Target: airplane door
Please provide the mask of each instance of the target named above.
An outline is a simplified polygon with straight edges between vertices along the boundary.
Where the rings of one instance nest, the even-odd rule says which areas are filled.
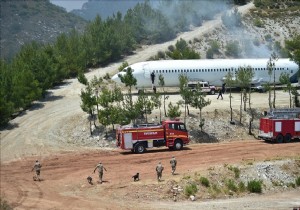
[[[143,67],[144,72],[144,76],[145,78],[149,78],[150,80],[150,75],[149,64],[145,64]]]

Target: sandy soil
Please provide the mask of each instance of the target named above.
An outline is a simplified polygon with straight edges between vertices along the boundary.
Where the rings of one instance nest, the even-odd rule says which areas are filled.
[[[169,206],[164,200],[152,200],[145,198],[136,199],[136,192],[132,190],[131,185],[138,185],[145,187],[157,183],[157,187],[173,179],[177,179],[182,175],[205,169],[217,165],[226,163],[231,164],[248,160],[262,160],[283,157],[295,157],[300,155],[300,143],[282,144],[271,144],[260,141],[244,141],[215,144],[209,144],[193,145],[188,147],[181,151],[170,151],[167,149],[156,149],[140,155],[135,155],[129,152],[95,150],[87,152],[69,152],[62,154],[57,154],[46,157],[41,160],[43,166],[42,175],[43,181],[39,182],[32,181],[33,172],[30,171],[35,159],[31,157],[26,158],[21,161],[12,162],[8,164],[3,164],[1,168],[1,188],[4,195],[12,204],[16,209],[154,209],[158,208],[165,209],[179,209],[185,202],[185,209],[189,209],[189,205],[199,208],[199,205],[204,207],[210,203],[204,203],[192,204],[186,201],[175,203]],[[95,181],[98,175],[92,173],[95,166],[100,159],[108,171],[104,173],[104,178],[105,182],[102,184],[89,185],[86,180],[87,176],[91,175]],[[289,192],[290,198],[287,200],[276,200],[283,207],[290,207],[296,204],[300,205],[299,195],[300,189]],[[159,160],[166,167],[163,176],[163,181],[159,185],[156,180],[155,167]],[[176,178],[172,177],[169,165],[169,160],[172,155],[176,156],[179,164],[178,165]],[[133,182],[131,178],[137,171],[141,174],[141,182]],[[251,196],[248,200],[248,206],[250,201],[263,200],[260,196]],[[278,195],[269,196],[265,199],[270,201],[277,197]],[[229,201],[227,200],[224,205],[230,202],[234,203],[241,202],[237,199]],[[222,206],[219,201],[214,201],[211,205]],[[277,204],[267,203],[277,208]],[[260,206],[257,203],[255,208]],[[250,209],[254,206],[250,205]]]
[[[49,91],[49,94],[44,101],[36,102],[32,108],[26,111],[20,116],[11,121],[11,126],[0,133],[1,145],[1,196],[9,202],[16,209],[159,209],[182,209],[184,204],[186,209],[217,208],[238,204],[242,207],[251,209],[251,203],[255,201],[257,209],[263,209],[267,206],[276,207],[278,203],[272,202],[275,198],[282,208],[289,208],[295,205],[300,206],[299,199],[299,189],[288,193],[290,199],[285,199],[288,194],[281,194],[262,196],[254,196],[232,200],[227,200],[191,203],[184,202],[171,204],[167,201],[136,199],[132,199],[132,194],[137,193],[129,190],[133,184],[147,187],[147,184],[156,184],[154,168],[160,159],[166,166],[171,155],[175,154],[180,162],[178,169],[179,176],[194,170],[202,170],[214,165],[239,162],[248,158],[262,161],[266,158],[285,157],[299,157],[300,143],[296,143],[276,145],[266,143],[259,141],[237,141],[229,143],[192,145],[182,151],[174,152],[164,149],[153,150],[145,154],[135,155],[117,150],[102,150],[95,148],[79,146],[62,138],[63,129],[73,116],[85,116],[80,107],[80,91],[83,86],[75,79],[66,80],[64,84]],[[167,48],[170,44],[174,44],[176,40],[164,44],[145,47],[126,59],[129,64],[145,60],[158,51]],[[100,159],[109,170],[104,175],[105,182],[101,185],[89,185],[86,180],[87,176],[92,174],[95,181],[97,177],[92,171],[96,164]],[[189,40],[221,24],[220,18],[208,22],[191,32],[181,34],[180,37]],[[43,181],[39,182],[32,181],[33,173],[31,169],[35,159],[39,159],[43,165],[42,172]],[[106,72],[115,73],[121,62],[103,68],[95,70],[87,74],[88,78],[103,76]],[[226,98],[222,101],[215,99],[211,96],[214,101],[212,109],[221,108],[228,102]],[[266,94],[257,95],[256,101],[267,107]],[[141,173],[142,181],[133,183],[130,177],[138,171]],[[164,177],[164,182],[172,178],[167,167]],[[240,11],[245,11],[254,5],[250,4],[242,7]],[[76,118],[72,121],[73,125],[82,123]],[[282,93],[283,97],[287,97],[286,93]],[[238,107],[238,99],[234,102]],[[260,207],[259,203],[267,203]]]

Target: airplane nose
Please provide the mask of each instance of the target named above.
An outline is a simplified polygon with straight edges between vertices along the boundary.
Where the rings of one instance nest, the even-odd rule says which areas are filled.
[[[121,83],[121,81],[118,75],[120,73],[118,73],[114,75],[111,79],[115,82],[119,84]]]

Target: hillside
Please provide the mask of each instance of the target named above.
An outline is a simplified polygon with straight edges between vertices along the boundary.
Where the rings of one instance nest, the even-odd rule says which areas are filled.
[[[126,14],[127,10],[134,7],[137,4],[145,1],[143,0],[125,1],[121,0],[107,1],[109,0],[100,0],[96,1],[89,1],[83,4],[82,9],[79,9],[73,10],[70,12],[81,17],[87,20],[93,20],[98,14],[103,19],[105,19],[110,16],[117,13],[117,12],[121,12],[123,15]]]
[[[48,43],[54,41],[59,34],[68,32],[74,28],[79,31],[83,31],[86,24],[85,20],[73,14],[67,12],[63,9],[50,3],[48,0],[41,0],[37,1],[29,0],[24,1],[1,1],[1,35],[0,33],[1,41],[1,58],[11,59],[19,50],[23,44],[33,41],[41,43]]]

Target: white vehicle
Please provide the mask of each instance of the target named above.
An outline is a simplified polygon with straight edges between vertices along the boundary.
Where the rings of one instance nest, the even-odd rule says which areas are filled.
[[[164,76],[165,87],[179,87],[179,75],[186,75],[190,81],[195,80],[209,82],[211,85],[220,86],[224,83],[224,79],[228,72],[232,72],[234,76],[234,80],[237,72],[240,67],[244,67],[251,66],[254,72],[254,76],[252,80],[252,86],[258,87],[268,82],[273,82],[273,75],[270,77],[268,73],[267,64],[270,59],[202,59],[198,60],[165,60],[141,62],[130,65],[133,70],[133,75],[137,80],[136,89],[141,90],[147,88],[151,88],[154,86],[159,87],[159,75]],[[279,59],[273,63],[276,63],[274,68],[276,77],[275,78],[276,83],[279,83],[280,73],[289,73],[291,82],[297,82],[297,77],[298,65],[294,62],[288,59]],[[113,76],[111,79],[120,84],[121,82],[117,74],[126,74],[127,68]],[[152,81],[151,74],[155,76]]]
[[[216,90],[215,86],[210,86],[208,82],[200,81],[189,81],[187,85],[188,87],[189,88],[194,91],[194,89],[195,91],[197,86],[199,83],[200,88],[201,86],[201,90],[204,94],[205,93],[209,94],[214,95]]]

